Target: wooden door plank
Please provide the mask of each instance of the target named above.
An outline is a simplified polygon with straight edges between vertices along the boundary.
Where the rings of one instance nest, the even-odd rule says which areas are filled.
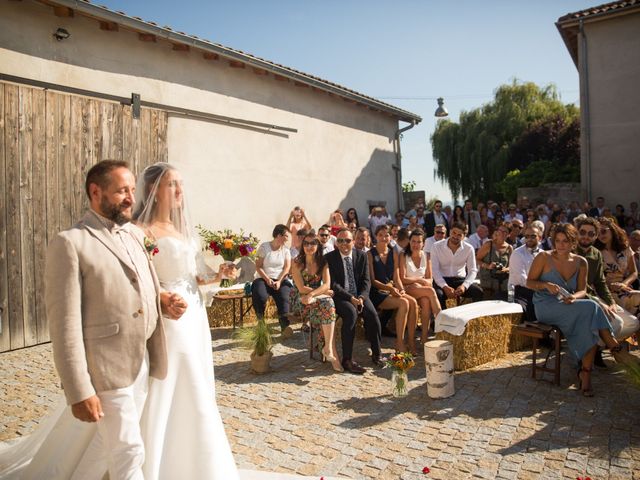
[[[34,217],[33,240],[34,255],[33,266],[34,270],[35,308],[35,320],[37,336],[36,341],[39,345],[49,340],[48,324],[46,320],[44,296],[44,277],[47,229],[48,220],[46,216],[47,207],[46,150],[46,99],[44,90],[33,89],[33,100],[34,113],[33,122],[33,202],[32,200]]]
[[[5,133],[6,191],[7,235],[8,307],[10,335],[10,349],[20,348],[24,346],[23,309],[22,304],[21,240],[20,193],[20,155],[18,139],[19,135],[19,89],[16,85],[5,84]]]
[[[5,131],[5,84],[0,82],[0,352],[8,351],[10,348],[10,337],[9,316],[8,299],[7,250],[7,212],[6,203],[7,199],[6,182],[5,145],[6,132]]]

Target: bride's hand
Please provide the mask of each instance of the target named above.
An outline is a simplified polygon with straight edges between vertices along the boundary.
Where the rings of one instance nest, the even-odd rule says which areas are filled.
[[[168,292],[163,292],[160,294],[162,313],[171,318],[175,320],[179,319],[184,313],[186,310],[188,305],[184,299],[179,295],[174,293]]]

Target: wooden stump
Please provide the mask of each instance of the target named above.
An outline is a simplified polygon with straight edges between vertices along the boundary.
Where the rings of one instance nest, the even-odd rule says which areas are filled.
[[[425,343],[424,348],[426,373],[427,379],[427,393],[430,398],[447,398],[454,395],[455,391],[454,384],[453,347],[451,342],[440,340],[434,340]]]

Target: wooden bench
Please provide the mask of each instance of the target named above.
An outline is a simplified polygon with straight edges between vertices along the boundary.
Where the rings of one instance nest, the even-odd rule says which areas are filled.
[[[545,373],[545,372],[554,374],[554,379],[553,383],[560,386],[561,352],[561,341],[563,337],[562,333],[557,327],[540,323],[526,322],[515,327],[515,332],[519,335],[531,338],[533,342],[532,351],[532,378],[536,379],[538,371]],[[537,351],[539,341],[544,339],[553,340],[555,348],[549,349],[543,364],[537,363]],[[554,367],[552,368],[547,367],[548,360],[552,352],[555,352]]]

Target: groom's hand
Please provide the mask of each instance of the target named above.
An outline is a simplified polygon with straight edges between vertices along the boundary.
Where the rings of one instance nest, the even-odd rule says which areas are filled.
[[[161,305],[163,314],[175,320],[179,319],[183,315],[187,308],[187,304],[185,300],[179,295],[175,293],[165,292],[161,292]]]
[[[100,399],[95,395],[82,401],[72,405],[72,413],[75,418],[85,422],[96,422],[105,415],[102,410]]]

